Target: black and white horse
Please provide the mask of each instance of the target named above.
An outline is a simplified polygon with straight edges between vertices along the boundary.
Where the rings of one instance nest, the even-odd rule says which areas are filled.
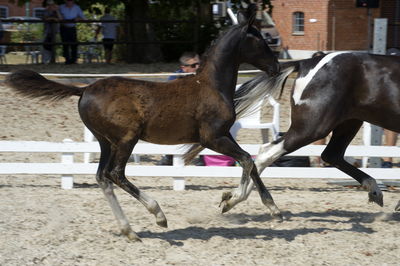
[[[323,56],[297,61],[281,63],[281,77],[270,77],[264,74],[243,85],[242,90],[255,92],[268,90],[269,94],[281,93],[283,88],[283,82],[274,82],[278,78],[286,77],[294,71],[298,72],[291,94],[291,124],[286,134],[280,139],[262,146],[255,162],[259,173],[280,157],[327,136],[332,131],[332,136],[321,156],[323,160],[357,180],[369,193],[369,200],[383,207],[383,195],[377,184],[375,179],[344,160],[344,154],[347,147],[365,121],[400,133],[400,62],[399,57],[378,55],[356,52],[335,52]],[[232,193],[224,196],[231,199],[231,203],[236,204],[246,199],[253,188],[251,181],[246,187],[240,187]]]

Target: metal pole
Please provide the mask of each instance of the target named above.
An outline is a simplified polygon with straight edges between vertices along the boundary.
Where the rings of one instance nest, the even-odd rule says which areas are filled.
[[[388,19],[384,18],[378,18],[374,20],[374,32],[373,45],[372,54],[379,54],[383,55],[386,54],[387,32]],[[371,124],[371,145],[382,145],[382,139],[383,129],[380,127]],[[381,163],[381,159],[378,157],[369,157],[369,166],[376,168],[380,167]]]
[[[370,52],[371,46],[371,40],[372,24],[371,26],[372,18],[372,10],[369,8],[367,8],[367,21],[368,25],[367,26],[368,30],[367,39],[367,52]]]

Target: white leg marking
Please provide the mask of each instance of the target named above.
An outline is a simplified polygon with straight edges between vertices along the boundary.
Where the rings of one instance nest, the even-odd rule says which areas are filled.
[[[255,161],[255,164],[260,175],[266,167],[267,167],[271,164],[283,154],[286,152],[283,147],[284,145],[284,141],[281,142],[277,144],[268,143],[264,144],[260,147],[260,150],[258,155]],[[251,178],[246,188],[245,197],[245,199],[247,199],[251,192],[254,186],[254,184]]]
[[[284,148],[284,141],[282,141],[277,144],[268,143],[261,146],[259,153],[255,161],[255,164],[259,173],[260,174],[261,174],[263,170],[271,164],[283,154],[287,151]]]
[[[295,85],[293,95],[293,99],[295,104],[297,105],[306,104],[308,100],[301,100],[302,95],[307,86],[313,78],[318,71],[325,65],[329,63],[333,58],[341,54],[346,53],[350,53],[348,52],[335,52],[327,55],[320,61],[318,63],[315,67],[308,72],[306,76],[299,78],[295,80]]]

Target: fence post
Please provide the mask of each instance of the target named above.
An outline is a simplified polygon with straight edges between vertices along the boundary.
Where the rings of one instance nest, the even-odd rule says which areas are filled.
[[[84,141],[87,142],[92,142],[94,141],[94,137],[92,133],[90,131],[85,125],[84,128]],[[84,153],[84,163],[89,163],[90,161],[90,155],[92,154],[88,153]]]
[[[73,187],[73,176],[72,174],[70,175],[62,175],[61,178],[61,188],[64,189],[72,189]],[[73,164],[74,162],[74,153],[62,153],[61,159],[61,163],[66,164]],[[63,142],[66,143],[73,142],[71,139],[64,139]]]
[[[177,191],[181,191],[185,190],[185,178],[183,177],[172,177],[174,178],[173,185],[173,190]],[[184,166],[184,161],[181,155],[174,155],[173,158],[173,166],[185,167]]]

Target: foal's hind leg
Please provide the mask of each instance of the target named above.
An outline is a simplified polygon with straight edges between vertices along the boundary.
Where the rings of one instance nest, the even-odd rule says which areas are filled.
[[[370,176],[352,165],[344,160],[344,154],[346,149],[351,141],[354,137],[361,126],[363,121],[354,120],[350,120],[343,123],[336,127],[333,131],[332,137],[326,148],[320,157],[324,160],[345,173],[349,175],[359,182],[363,187],[369,191],[369,200],[376,203],[381,206],[383,206],[383,195],[377,184],[375,179]]]
[[[255,161],[255,165],[259,175],[264,171],[264,169],[270,165],[276,160],[286,153],[283,147],[282,137],[276,141],[269,143],[263,144],[260,148],[259,153]],[[266,199],[268,202],[264,202],[265,205],[269,206],[273,216],[274,216],[282,220],[283,218],[280,211],[277,207],[274,202],[270,202],[271,197]],[[254,187],[254,184],[252,180],[246,184],[247,185],[242,187],[242,183],[240,184],[239,189],[241,191],[245,191],[243,196],[246,200]]]
[[[247,198],[245,192],[246,189],[250,181],[249,176],[252,178],[260,195],[262,202],[270,209],[273,216],[277,217],[281,217],[280,211],[275,204],[271,195],[263,183],[259,176],[253,161],[250,155],[242,149],[240,147],[231,136],[223,136],[206,145],[208,147],[218,152],[232,157],[239,162],[243,169],[242,175],[239,188],[232,193],[228,192],[223,193],[221,204],[222,206],[222,212],[226,212],[232,208],[237,204]]]
[[[105,178],[104,173],[104,169],[106,164],[109,160],[111,155],[110,144],[107,140],[102,139],[101,137],[97,136],[101,149],[101,154],[98,168],[96,176],[96,179],[105,196],[109,203],[114,214],[121,229],[121,233],[127,237],[132,240],[141,240],[131,228],[129,222],[126,217],[114,193],[112,184],[109,180]]]
[[[147,209],[151,213],[155,215],[156,219],[156,223],[160,226],[167,227],[167,220],[158,203],[147,195],[139,190],[138,188],[128,181],[124,173],[126,165],[134,146],[137,142],[137,140],[127,142],[121,142],[115,147],[111,147],[111,152],[112,156],[110,157],[109,164],[106,166],[105,171],[106,177],[110,179],[114,183],[140,201]]]

